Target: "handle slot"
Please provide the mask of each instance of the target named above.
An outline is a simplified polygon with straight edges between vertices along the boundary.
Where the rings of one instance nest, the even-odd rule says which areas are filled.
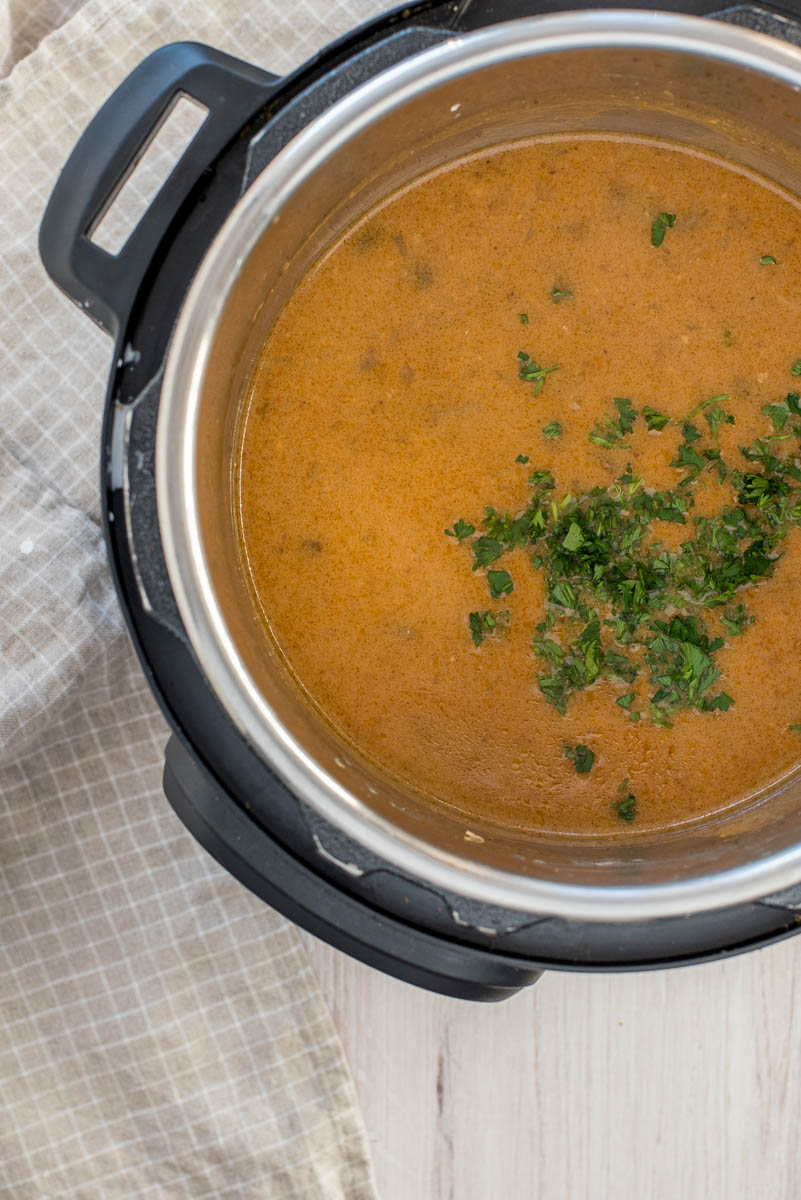
[[[177,93],[141,148],[140,153],[131,163],[126,175],[120,178],[119,184],[87,231],[89,240],[111,255],[118,256],[138,225],[209,116],[209,109],[185,93]]]

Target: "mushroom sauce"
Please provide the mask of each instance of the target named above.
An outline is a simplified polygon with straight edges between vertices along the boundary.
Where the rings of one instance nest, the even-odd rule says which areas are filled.
[[[801,627],[794,612],[801,582],[801,253],[799,201],[778,187],[730,163],[664,142],[600,135],[519,142],[449,164],[392,196],[347,231],[302,280],[267,338],[252,380],[241,430],[236,479],[241,557],[257,613],[301,690],[351,746],[405,785],[464,814],[525,829],[612,834],[667,826],[718,811],[762,792],[793,771],[801,758]]]

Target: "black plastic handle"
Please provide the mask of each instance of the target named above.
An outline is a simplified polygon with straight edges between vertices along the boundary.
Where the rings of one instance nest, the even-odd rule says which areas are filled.
[[[84,131],[63,168],[44,213],[39,234],[39,251],[45,267],[55,284],[115,338],[129,314],[147,267],[180,207],[210,164],[271,96],[279,77],[204,45],[187,42],[163,46],[138,65],[109,98]],[[209,109],[206,119],[119,253],[114,256],[89,238],[181,94],[195,100]]]
[[[467,1000],[497,1002],[536,982],[542,972],[525,959],[437,936],[377,910],[341,889],[293,856],[255,822],[207,772],[174,734],[167,742],[163,780],[165,795],[182,822],[201,844],[231,874],[273,908],[330,945],[391,976],[439,994]]]

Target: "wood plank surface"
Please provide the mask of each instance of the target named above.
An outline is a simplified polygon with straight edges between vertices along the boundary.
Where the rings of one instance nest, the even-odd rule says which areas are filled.
[[[371,1139],[381,1200],[770,1200],[801,1198],[801,938],[721,963],[646,974],[607,976],[546,974],[537,986],[500,1005],[480,1006],[436,997],[380,975],[307,936],[305,941],[345,1045]]]

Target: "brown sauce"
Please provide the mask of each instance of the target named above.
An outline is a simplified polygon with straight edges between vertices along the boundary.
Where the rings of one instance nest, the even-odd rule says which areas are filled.
[[[791,529],[773,577],[743,592],[755,624],[719,651],[723,687],[737,702],[726,712],[679,711],[671,728],[631,720],[614,702],[621,689],[603,680],[573,696],[563,716],[540,693],[530,637],[545,611],[544,580],[519,549],[504,560],[515,578],[508,635],[472,645],[467,613],[488,608],[487,579],[443,530],[459,517],[479,518],[487,503],[518,513],[527,505],[527,470],[550,467],[561,493],[610,483],[629,461],[653,489],[676,486],[676,437],[650,432],[639,421],[626,453],[590,444],[587,433],[621,395],[680,419],[704,397],[726,392],[737,425],[720,428],[720,448],[734,462],[741,446],[771,430],[760,410],[798,385],[789,368],[801,352],[801,215],[795,198],[725,163],[660,143],[599,137],[515,144],[420,179],[349,230],[300,284],[269,336],[253,379],[242,439],[239,481],[243,556],[262,619],[300,685],[335,728],[363,754],[418,791],[465,812],[522,827],[582,833],[623,831],[611,804],[624,777],[638,801],[636,829],[658,828],[725,808],[767,787],[799,765],[801,736],[787,727],[801,720],[801,531]],[[517,376],[520,349],[559,367],[535,398]],[[579,775],[564,756],[565,743],[586,743],[596,755],[592,771]],[[719,509],[727,489],[709,479],[697,493],[698,513]],[[651,221],[663,209],[678,214],[661,247],[651,245]],[[560,439],[545,440],[542,428],[554,419],[564,427]],[[675,546],[689,531],[666,526],[664,541]],[[554,304],[553,286],[573,294]]]

